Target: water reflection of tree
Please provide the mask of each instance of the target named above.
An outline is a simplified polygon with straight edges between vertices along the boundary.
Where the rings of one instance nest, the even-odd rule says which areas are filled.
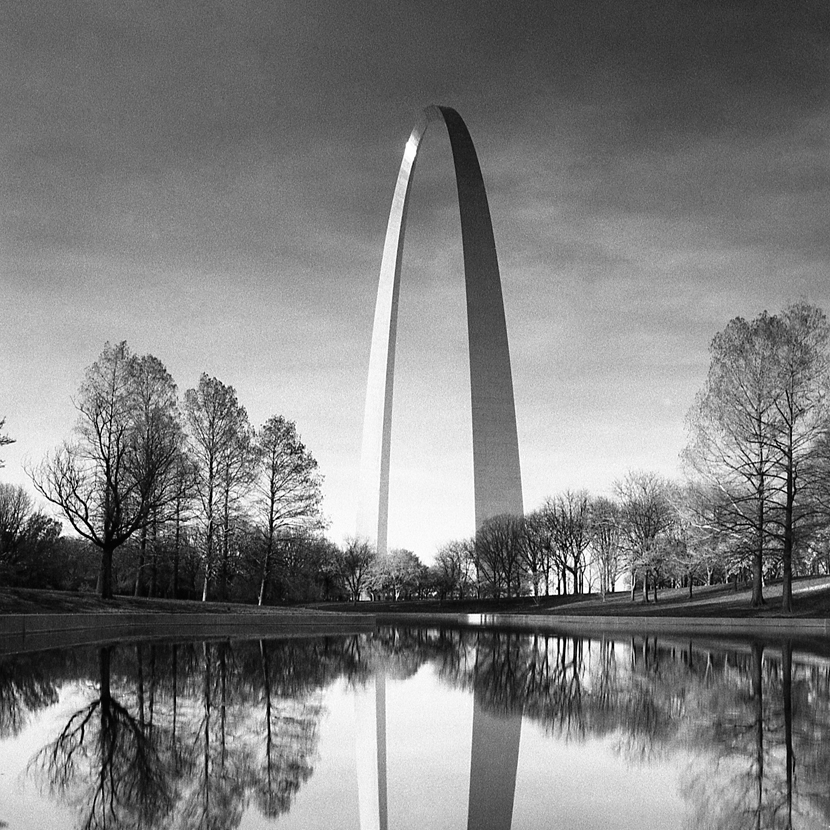
[[[740,818],[743,826],[757,828],[799,828],[826,827],[830,821],[827,773],[830,762],[830,712],[828,708],[828,681],[830,673],[827,666],[793,666],[793,643],[784,642],[779,653],[766,653],[761,644],[754,644],[749,655],[733,655],[725,661],[723,679],[736,693],[716,717],[711,731],[699,744],[713,762],[707,769],[699,768],[688,776],[684,792],[696,811],[694,825],[709,828],[730,828]],[[699,730],[704,731],[702,710]]]
[[[265,728],[264,751],[254,775],[254,791],[257,805],[264,816],[272,818],[289,811],[295,795],[312,774],[318,738],[318,724],[322,708],[318,701],[311,701],[306,698],[307,690],[298,695],[291,693],[275,700],[275,695],[280,695],[280,685],[274,683],[271,651],[265,642],[260,641],[260,650]]]
[[[36,756],[35,763],[43,769],[51,787],[60,793],[71,793],[77,789],[73,800],[83,806],[80,826],[84,828],[131,827],[151,827],[169,812],[172,800],[161,764],[150,739],[136,718],[111,692],[111,648],[102,648],[99,652],[99,681],[97,697],[72,715],[58,737]]]
[[[18,734],[26,724],[30,714],[56,703],[58,699],[54,661],[50,661],[45,667],[42,657],[29,655],[13,660],[6,658],[0,662],[0,739]]]
[[[533,637],[531,654],[533,658],[528,664],[534,668],[532,685],[526,685],[529,699],[524,708],[528,716],[543,723],[549,733],[580,739],[584,736],[589,720],[586,710],[586,668],[584,651],[585,643],[581,638],[554,638],[546,637]]]
[[[391,643],[398,654],[406,654],[404,670],[386,663],[384,667],[387,676],[407,676],[415,673],[420,666],[427,662],[435,666],[439,678],[456,687],[471,689],[476,655],[475,648],[475,639],[469,631],[441,627],[423,628],[390,627],[379,631],[377,637],[383,643]]]
[[[369,651],[367,637],[230,643],[226,641],[182,645],[138,644],[100,649],[93,698],[71,716],[55,740],[41,750],[32,763],[53,791],[78,806],[80,827],[229,828],[238,826],[249,802],[270,819],[289,810],[297,792],[312,775],[322,711],[319,690],[340,677],[360,677],[366,670],[358,655]],[[19,671],[18,685],[28,689],[38,675]]]
[[[549,735],[576,741],[602,737],[630,763],[689,759],[682,790],[698,827],[810,828],[830,824],[830,663],[821,657],[810,662],[793,655],[793,646],[708,647],[651,637],[582,639],[571,635],[412,628],[384,629],[373,636],[178,645],[157,644],[121,646],[78,657],[73,670],[95,674],[95,696],[70,718],[60,735],[38,755],[38,763],[50,785],[76,803],[84,827],[235,827],[249,803],[269,819],[286,812],[314,770],[321,713],[320,690],[338,678],[360,684],[380,664],[389,676],[408,677],[429,661],[441,681],[474,693],[478,705],[495,715],[519,715],[540,724]],[[54,701],[59,687],[37,659],[8,670],[0,664],[0,723],[11,734],[28,712]],[[72,677],[72,667],[55,662],[56,677]]]
[[[195,717],[187,725],[190,736],[188,743],[194,758],[193,771],[184,790],[179,809],[183,826],[197,828],[231,828],[239,825],[242,813],[243,786],[242,775],[245,767],[244,746],[233,740],[230,753],[228,747],[228,643],[202,643],[201,692],[199,703],[191,710]]]
[[[571,740],[607,737],[629,763],[653,763],[673,759],[688,766],[682,789],[695,818],[691,826],[713,828],[810,828],[830,825],[830,663],[825,659],[812,664],[794,662],[791,642],[766,652],[759,644],[730,649],[651,637],[584,639],[569,636],[466,630],[415,629],[397,632],[398,642],[414,649],[410,664],[432,660],[439,668],[439,678],[459,688],[474,689],[477,701],[496,715],[522,712],[525,718],[542,724],[549,734]]]

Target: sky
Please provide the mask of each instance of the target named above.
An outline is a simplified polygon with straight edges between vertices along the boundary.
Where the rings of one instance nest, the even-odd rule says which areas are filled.
[[[525,509],[569,488],[607,494],[629,469],[679,476],[687,413],[706,377],[710,339],[735,316],[753,317],[803,298],[830,311],[830,82],[830,7],[821,0],[794,3],[741,0],[464,0],[303,0],[4,0],[0,9],[0,415],[16,443],[3,448],[0,480],[31,486],[24,470],[70,434],[76,415],[72,400],[84,373],[108,340],[160,358],[184,393],[205,372],[234,387],[255,426],[277,412],[293,420],[324,475],[324,507],[335,542],[354,532],[363,408],[375,296],[387,218],[402,150],[421,109],[431,104],[452,106],[464,117],[476,146],[489,196],[502,279],[515,389]],[[402,279],[392,447],[389,541],[430,561],[438,545],[474,531],[468,370],[459,218],[449,145],[443,126],[433,125],[422,144],[410,202]]]

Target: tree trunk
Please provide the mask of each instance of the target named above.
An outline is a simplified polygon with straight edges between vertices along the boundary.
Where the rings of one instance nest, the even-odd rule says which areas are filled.
[[[793,508],[795,497],[795,488],[793,466],[793,461],[790,456],[787,461],[787,478],[786,499],[784,523],[784,539],[782,563],[783,576],[782,589],[782,612],[791,614],[793,610],[792,583],[792,565],[794,541],[793,516]],[[792,437],[789,444],[792,445]]]
[[[106,546],[101,548],[101,563],[99,576],[100,596],[104,599],[111,599],[113,596],[112,583],[112,567],[113,547]]]
[[[133,596],[136,597],[140,596],[142,586],[141,586],[143,570],[145,565],[146,557],[147,535],[147,528],[145,524],[141,529],[139,548],[139,559],[135,579]]]
[[[759,485],[758,492],[757,533],[756,548],[752,562],[752,590],[751,603],[752,607],[758,607],[764,604],[762,589],[762,574],[764,539],[764,501],[765,497],[764,484],[764,478],[762,473]],[[736,587],[737,585],[737,574],[736,576]]]
[[[216,539],[216,528],[212,514],[208,520],[206,540],[205,541],[205,566],[204,582],[202,596],[202,602],[207,601],[208,597],[209,585],[211,577],[211,573],[214,567],[214,551]]]
[[[179,568],[180,546],[180,528],[181,524],[179,511],[177,511],[175,523],[174,548],[173,555],[173,575],[172,594],[174,599],[178,599],[179,593]]]
[[[275,527],[273,515],[273,504],[269,515],[268,538],[265,554],[258,598],[258,606],[263,604],[271,571],[274,552],[274,541]]]
[[[229,546],[229,529],[228,518],[226,514],[223,524],[223,529],[221,546],[220,553],[221,551],[219,578],[219,599],[223,601],[227,601],[228,584]]]
[[[257,604],[261,607],[263,605],[270,573],[270,559],[271,555],[270,550],[270,540],[269,543],[269,549],[266,554],[260,581],[260,585]]]
[[[150,598],[157,596],[158,584],[158,522],[154,516],[151,550],[151,577],[149,593]]]

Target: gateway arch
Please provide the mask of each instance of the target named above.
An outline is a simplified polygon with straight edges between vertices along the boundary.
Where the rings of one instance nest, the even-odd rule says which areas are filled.
[[[387,552],[389,477],[392,407],[399,291],[406,219],[413,174],[420,143],[429,124],[440,120],[446,125],[451,145],[459,201],[465,281],[471,392],[475,520],[477,529],[490,517],[502,514],[523,514],[523,504],[513,386],[499,269],[487,197],[475,147],[462,117],[450,107],[430,106],[425,109],[407,141],[395,189],[385,239],[375,312],[365,407],[357,530],[358,534],[376,542],[379,555]]]

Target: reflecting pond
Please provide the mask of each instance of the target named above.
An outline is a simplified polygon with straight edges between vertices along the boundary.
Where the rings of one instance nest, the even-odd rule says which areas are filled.
[[[381,628],[377,632],[342,637],[138,642],[0,657],[0,825],[12,828],[310,828],[492,830],[535,828],[827,828],[830,816],[830,644],[607,635],[587,637],[475,629]]]

